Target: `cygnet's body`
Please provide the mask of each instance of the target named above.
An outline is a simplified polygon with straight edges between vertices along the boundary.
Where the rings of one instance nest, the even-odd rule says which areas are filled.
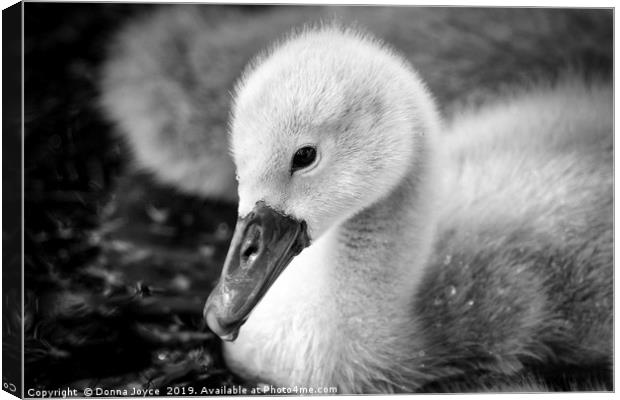
[[[443,133],[432,98],[409,64],[377,41],[352,31],[333,27],[305,31],[284,41],[250,67],[236,89],[230,140],[239,181],[239,223],[219,287],[212,294],[205,311],[210,327],[224,338],[237,338],[223,347],[228,366],[246,378],[281,386],[338,387],[339,393],[413,391],[433,381],[485,372],[510,375],[541,365],[611,366],[612,340],[612,134],[611,91],[603,86],[567,83],[517,94],[504,102],[455,118]],[[274,244],[263,239],[269,229],[252,218],[260,212],[269,212],[269,221],[285,218],[305,233],[312,243],[275,275],[267,275],[250,293],[251,273],[264,266],[263,250]],[[318,153],[313,163],[295,169],[290,165],[298,150],[310,146]],[[308,243],[301,239],[290,243],[298,251]],[[246,294],[257,302],[247,306],[242,297]]]
[[[258,198],[317,227],[316,241],[292,261],[253,311],[234,342],[225,344],[225,354],[230,367],[248,377],[287,386],[337,386],[341,392],[412,391],[430,380],[485,370],[513,375],[530,363],[607,364],[611,353],[612,253],[611,90],[600,87],[589,88],[577,83],[525,93],[496,106],[456,119],[447,133],[438,136],[438,119],[426,90],[402,60],[372,40],[351,32],[330,29],[302,34],[277,48],[251,71],[240,85],[232,128],[233,149],[240,168],[240,215],[246,215]],[[302,187],[304,200],[299,200],[284,185],[273,191],[273,170],[288,162],[289,153],[267,152],[262,147],[290,141],[312,141],[306,135],[324,135],[334,141],[351,134],[353,138],[334,145],[339,165],[327,165],[320,186]]]

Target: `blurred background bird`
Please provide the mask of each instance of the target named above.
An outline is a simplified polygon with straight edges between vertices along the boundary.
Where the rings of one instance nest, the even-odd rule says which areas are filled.
[[[204,332],[201,316],[203,300],[218,276],[234,226],[237,196],[234,166],[228,154],[227,127],[233,84],[251,58],[297,26],[328,19],[361,26],[399,50],[415,67],[435,98],[444,120],[511,94],[518,88],[555,82],[572,73],[587,81],[611,77],[613,16],[610,10],[558,9],[375,7],[136,5],[64,5],[26,4],[26,232],[27,363],[31,368],[25,379],[34,386],[56,386],[69,382],[84,385],[103,380],[108,387],[159,386],[176,383],[219,385],[236,381],[220,359],[218,341]],[[575,389],[564,377],[553,377],[544,384],[557,389]],[[119,369],[118,359],[132,360]]]

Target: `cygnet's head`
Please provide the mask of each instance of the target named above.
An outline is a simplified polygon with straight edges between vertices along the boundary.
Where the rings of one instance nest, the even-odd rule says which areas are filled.
[[[207,303],[205,315],[211,328],[221,336],[233,339],[250,312],[291,259],[313,240],[388,194],[394,189],[415,164],[416,155],[424,151],[425,136],[434,133],[436,120],[434,107],[422,83],[405,61],[377,40],[351,30],[331,27],[317,30],[307,30],[287,40],[254,62],[237,86],[230,131],[232,151],[237,170],[239,189],[239,220],[220,282]]]

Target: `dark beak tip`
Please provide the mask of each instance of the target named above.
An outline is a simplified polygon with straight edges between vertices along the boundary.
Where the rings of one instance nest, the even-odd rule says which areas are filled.
[[[228,334],[220,337],[223,341],[232,342],[233,342],[237,339],[239,332],[239,330],[237,329]]]
[[[239,328],[237,327],[230,329],[226,329],[220,322],[217,316],[214,308],[207,303],[204,310],[204,318],[210,330],[223,340],[231,342],[235,340],[238,336],[239,332]]]

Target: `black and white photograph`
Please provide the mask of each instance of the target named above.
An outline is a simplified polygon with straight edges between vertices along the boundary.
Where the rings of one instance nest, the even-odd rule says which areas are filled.
[[[241,4],[114,2],[25,2],[18,5],[23,18],[23,44],[10,47],[3,29],[3,64],[22,68],[21,76],[3,73],[3,85],[21,85],[23,110],[3,93],[3,390],[24,398],[253,395],[332,396],[356,394],[614,392],[614,8],[542,7],[307,4]]]

